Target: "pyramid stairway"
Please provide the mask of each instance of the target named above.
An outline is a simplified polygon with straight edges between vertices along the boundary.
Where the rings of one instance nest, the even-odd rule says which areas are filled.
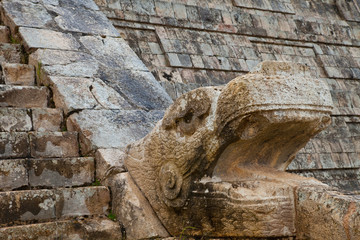
[[[27,64],[26,54],[22,53],[20,45],[14,43],[6,26],[0,26],[0,58],[1,66],[0,91],[0,239],[121,239],[121,232],[118,224],[107,218],[110,200],[110,193],[108,188],[98,185],[94,178],[95,171],[94,158],[81,156],[77,132],[66,131],[65,118],[62,109],[54,108],[51,91],[47,86],[37,86],[35,67]]]

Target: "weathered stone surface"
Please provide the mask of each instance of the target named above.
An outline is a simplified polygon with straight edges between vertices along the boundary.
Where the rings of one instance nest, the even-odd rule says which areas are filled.
[[[95,10],[95,11],[100,9],[99,8],[94,1],[84,0],[79,0],[75,2],[71,0],[59,0],[62,6],[69,7],[76,7],[88,9]]]
[[[112,200],[113,208],[112,210],[123,224],[126,230],[127,238],[132,239],[136,239],[164,237],[168,237],[170,235],[162,225],[148,201],[133,181],[129,173],[120,173],[107,180],[106,181],[112,191]]]
[[[82,227],[83,227],[85,231],[85,235],[84,239],[95,240],[99,239],[100,240],[107,240],[111,239],[118,240],[123,239],[123,238],[120,226],[118,222],[116,222],[106,219],[100,219],[94,218],[96,219],[90,219],[82,221],[81,220]]]
[[[54,100],[56,107],[63,108],[66,114],[74,110],[87,109],[101,108],[108,109],[131,109],[132,107],[120,94],[113,89],[108,86],[103,82],[99,79],[78,78],[62,77],[54,77],[52,76],[48,79],[51,85],[54,93]]]
[[[93,158],[66,158],[64,159],[30,159],[28,164],[29,174],[29,183],[31,187],[70,187],[79,186],[92,183],[94,180],[94,171],[95,171]]]
[[[70,131],[78,131],[80,140],[81,150],[83,155],[93,152],[98,148],[123,148],[130,143],[135,141],[146,135],[155,125],[155,124],[163,115],[163,111],[153,111],[147,112],[143,111],[99,110],[84,110],[80,112],[72,114],[67,121],[67,129]],[[98,125],[99,121],[103,124]]]
[[[0,239],[23,239],[25,235],[27,240],[52,239],[60,238],[64,240],[72,240],[76,239],[81,240],[107,240],[111,239],[118,240],[122,239],[122,236],[119,224],[106,219],[96,218],[91,219],[59,221],[26,225],[0,228]]]
[[[91,92],[90,87],[93,81],[87,78],[81,78],[59,77],[54,77],[49,77],[49,81],[52,87],[54,100],[56,108],[62,108],[66,114],[70,112],[75,110],[86,109],[92,109],[96,107],[98,103]]]
[[[107,210],[110,199],[109,190],[104,187],[84,187],[80,188],[60,188],[53,190],[35,190],[6,192],[0,192],[0,225],[9,225],[15,222],[23,221],[22,222],[37,220],[50,220],[87,215],[88,216],[105,214]]]
[[[166,107],[172,102],[170,98],[155,79],[142,62],[124,41],[123,39],[109,37],[105,38],[89,36],[81,37],[80,40],[85,47],[102,65],[99,71],[99,75],[102,80],[122,95],[125,95],[132,105],[148,110],[157,109],[162,109]]]
[[[26,161],[21,159],[16,159],[12,160],[8,159],[10,160],[0,160],[0,190],[3,191],[7,191],[19,188],[24,186],[28,186],[28,178],[26,166]]]
[[[25,46],[27,49],[40,48],[58,49],[63,50],[78,50],[80,46],[76,39],[70,34],[68,34],[51,30],[39,29],[34,28],[20,27],[19,32],[24,41]],[[37,37],[41,35],[41,38]]]
[[[0,62],[7,62],[14,63],[18,63],[22,60],[21,59],[20,45],[18,44],[0,43]]]
[[[48,89],[45,87],[20,86],[0,85],[0,107],[19,107],[28,108],[32,107],[36,108],[37,107],[42,108],[47,107],[48,99]]]
[[[21,64],[2,63],[3,76],[5,84],[12,85],[16,85],[31,86],[35,85],[35,74],[34,67],[29,65]]]
[[[6,26],[0,26],[0,42],[2,43],[6,43],[10,42],[10,32],[8,27]]]
[[[57,157],[61,158],[68,157],[78,157],[79,153],[78,134],[75,132],[32,132],[30,134],[31,152],[31,156],[35,158],[40,157],[50,158],[51,157]]]
[[[2,7],[5,13],[2,19],[5,24],[11,28],[12,33],[16,33],[16,29],[23,26],[27,27],[42,28],[52,21],[52,17],[41,4],[37,4],[36,2],[16,0],[12,0],[10,1],[3,1]]]
[[[90,9],[79,7],[74,8],[74,4],[70,4],[73,5],[68,7],[64,6],[60,7],[54,6],[52,7],[48,6],[47,8],[52,11],[58,14],[54,19],[58,26],[64,31],[78,32],[83,33],[95,35],[114,36],[116,37],[120,35],[111,23],[105,16],[102,12]],[[91,1],[87,1],[88,3],[93,2]]]
[[[0,192],[0,224],[10,224],[16,221],[42,220],[46,219],[48,220],[56,218],[55,206],[56,202],[54,193],[50,190],[33,190],[31,191]]]
[[[50,131],[52,132],[61,131],[62,124],[63,120],[63,113],[62,109],[54,108],[33,108],[32,111],[33,130],[36,131],[41,132]]]
[[[184,225],[197,226],[198,231],[194,231],[193,235],[203,234],[214,237],[270,237],[295,235],[295,230],[290,220],[295,218],[291,190],[305,180],[297,176],[284,173],[297,152],[314,136],[329,125],[332,103],[329,90],[324,81],[309,78],[308,69],[303,65],[284,62],[269,62],[261,63],[252,73],[236,78],[223,87],[215,87],[199,88],[180,97],[168,109],[163,118],[147,136],[127,146],[126,150],[125,165],[134,180],[146,197],[164,226],[172,236],[180,235]],[[242,193],[238,196],[230,194],[229,198],[240,201],[245,195],[255,195],[247,209],[243,211],[241,205],[230,204],[224,207],[226,201],[231,201],[225,197],[224,203],[217,199],[217,194],[228,193],[227,186],[252,184],[265,178],[270,185],[264,189],[254,187],[254,193]],[[197,193],[194,181],[201,180],[205,176],[212,176],[219,181],[221,186],[205,189],[200,198],[206,198],[202,204],[191,200]],[[272,218],[275,223],[264,226],[255,224],[266,215],[261,208],[261,204],[256,206],[257,200],[265,198],[272,196],[274,201],[267,204],[275,206]],[[217,207],[221,209],[220,213],[209,216],[209,212]],[[280,182],[290,189],[278,188],[276,182]],[[253,222],[249,219],[256,211],[258,215]],[[238,210],[245,215],[232,215]],[[276,192],[265,192],[270,189]],[[195,208],[197,213],[194,218]]]
[[[0,158],[24,158],[29,157],[30,153],[29,141],[27,133],[13,132],[8,133],[6,132],[0,132]]]
[[[130,110],[134,109],[134,108],[129,101],[124,98],[121,94],[109,86],[99,78],[95,78],[90,88],[90,90],[96,100],[101,108],[108,109]]]
[[[336,191],[329,191],[317,188],[300,188],[296,191],[297,205],[297,226],[297,235],[296,239],[312,239],[317,240],[324,239],[324,235],[328,239],[334,240],[337,239],[356,239],[360,238],[359,221],[360,221],[359,217],[360,199],[358,195],[346,195]]]
[[[74,239],[80,239],[80,233],[76,234],[76,231],[72,231],[72,225],[76,222],[68,221],[55,221],[57,222],[52,222],[36,224],[25,225],[19,226],[6,227],[0,228],[0,239],[21,239],[25,237],[30,240],[41,239],[54,239],[62,237],[67,240]]]
[[[98,149],[95,154],[96,166],[97,166],[96,171],[96,178],[101,180],[104,179],[110,175],[117,173],[125,172],[126,170],[123,160],[125,154],[122,150],[113,148],[109,148],[107,149]]]
[[[336,0],[336,5],[339,10],[341,14],[346,20],[351,21],[360,22],[360,11],[359,6],[360,8],[360,2],[358,1],[352,1],[340,0]]]
[[[72,217],[86,215],[98,215],[105,214],[108,209],[110,200],[110,195],[109,190],[105,187],[99,186],[101,187],[91,187],[75,188],[69,189],[67,188],[55,190],[56,199],[57,203],[57,217]]]
[[[1,107],[0,110],[0,131],[2,132],[25,131],[30,131],[32,128],[32,124],[30,116],[29,117],[30,112],[27,111],[29,110],[17,108],[9,108]]]

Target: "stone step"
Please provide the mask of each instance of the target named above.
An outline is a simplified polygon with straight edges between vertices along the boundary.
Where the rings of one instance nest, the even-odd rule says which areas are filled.
[[[6,26],[0,26],[0,43],[9,43],[10,41],[10,31],[8,27]]]
[[[61,109],[49,108],[32,108],[30,109],[20,108],[0,107],[0,132],[24,132],[31,131],[46,132],[44,131],[52,132],[61,131],[63,120],[63,112]]]
[[[37,108],[46,108],[48,104],[48,96],[49,92],[47,87],[25,86],[18,86],[0,85],[0,107],[15,107],[32,108],[30,107]]]
[[[26,158],[30,157],[35,158],[59,158],[78,157],[79,155],[78,132],[6,132],[0,132],[0,159],[17,158]]]
[[[94,158],[88,157],[84,157],[82,158],[68,158],[46,159],[10,159],[0,160],[0,191],[7,191],[23,188],[45,188],[68,187],[74,187],[88,185],[94,182],[94,172],[95,174]]]
[[[117,240],[123,239],[119,223],[103,218],[90,218],[92,219],[76,220],[67,220],[43,223],[0,228],[0,239],[23,239],[26,235],[26,240],[51,239],[71,240],[75,239],[82,240],[94,239],[101,240]]]
[[[32,86],[36,85],[35,84],[35,70],[34,66],[29,65],[25,64],[13,63],[5,63],[5,62],[1,64],[3,73],[3,80],[5,84],[10,85]]]
[[[20,63],[22,60],[21,45],[19,44],[4,43],[0,43],[0,62],[16,63]]]
[[[22,191],[0,192],[0,226],[8,226],[19,225],[24,223],[41,222],[55,220],[72,218],[80,216],[93,216],[106,214],[109,207],[110,195],[108,188],[101,186],[96,187],[64,188],[53,189],[29,190]]]

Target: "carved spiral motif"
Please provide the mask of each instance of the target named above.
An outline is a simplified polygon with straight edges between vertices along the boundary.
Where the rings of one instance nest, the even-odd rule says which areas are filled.
[[[182,176],[179,171],[179,170],[174,163],[169,162],[162,166],[160,170],[159,177],[161,189],[166,199],[171,200],[173,200],[177,198],[181,190],[183,181]]]

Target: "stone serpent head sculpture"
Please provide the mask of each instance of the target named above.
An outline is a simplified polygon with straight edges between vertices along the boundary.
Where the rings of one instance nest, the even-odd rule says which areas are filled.
[[[206,177],[222,182],[245,182],[251,180],[266,179],[271,172],[284,171],[295,155],[311,138],[329,125],[332,103],[329,91],[326,84],[320,80],[310,78],[307,74],[307,69],[304,65],[282,62],[263,62],[251,73],[238,77],[222,87],[205,87],[188,92],[176,100],[167,110],[163,118],[146,137],[128,146],[126,153],[125,164],[130,174],[151,205],[161,222],[172,235],[178,235],[185,226],[195,225],[200,228],[214,229],[214,220],[208,214],[205,206],[191,203],[196,190],[196,184]],[[192,212],[195,205],[206,210],[198,211],[205,216],[194,218]]]

